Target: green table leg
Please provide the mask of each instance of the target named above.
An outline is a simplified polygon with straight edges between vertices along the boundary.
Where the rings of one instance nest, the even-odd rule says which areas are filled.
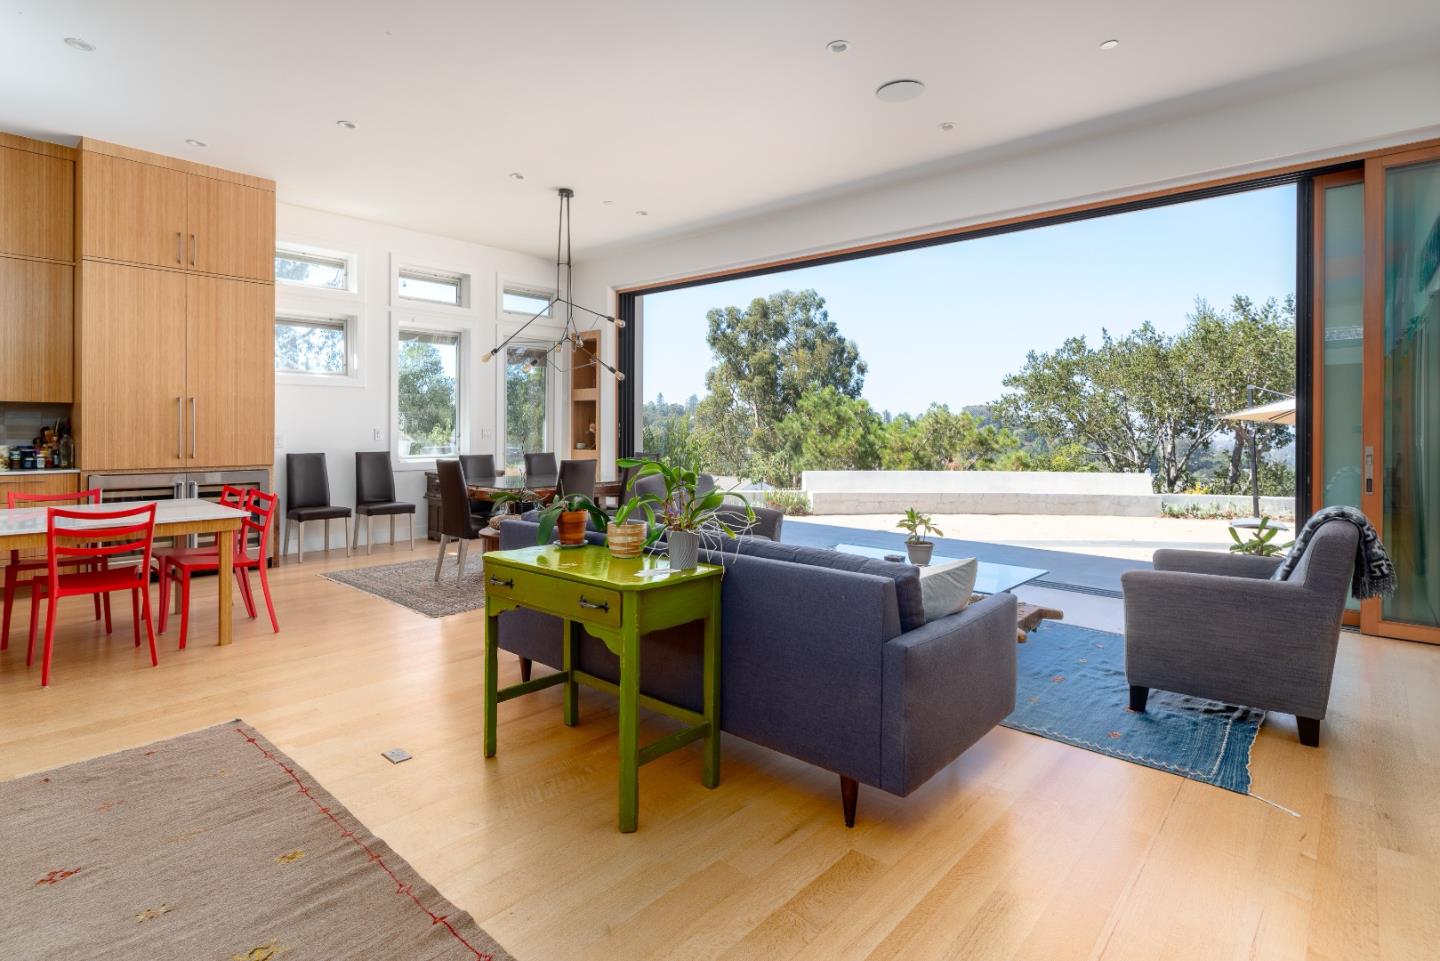
[[[484,753],[485,758],[495,757],[496,752],[498,651],[499,615],[488,615],[486,621],[484,679],[485,742]]]
[[[580,628],[567,618],[563,622],[562,651],[563,670],[567,677],[564,688],[562,715],[564,724],[573,727],[579,723],[578,708],[578,684],[574,679],[573,671],[575,667],[577,636]]]
[[[623,606],[619,674],[619,830],[623,833],[635,832],[638,826],[638,787],[639,755],[638,738],[639,649],[637,598],[635,592],[625,592],[622,601]]]
[[[704,623],[703,662],[703,712],[710,729],[703,746],[702,783],[708,788],[718,787],[720,772],[720,730],[718,722],[718,707],[720,692],[720,642],[719,629],[721,600],[719,583],[717,579],[712,588],[710,609]]]

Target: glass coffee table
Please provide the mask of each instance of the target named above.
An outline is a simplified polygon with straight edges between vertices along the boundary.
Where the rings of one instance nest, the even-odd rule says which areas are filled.
[[[974,592],[987,595],[1008,592],[1015,588],[1044,576],[1049,570],[979,561],[977,568],[977,577]],[[903,551],[842,543],[833,548],[836,552],[885,560],[898,559],[898,563],[908,563]],[[931,566],[952,562],[962,558],[932,555]]]
[[[1011,592],[1015,588],[1043,577],[1049,570],[979,561],[977,565],[977,578],[973,591],[980,596]],[[1056,608],[1045,607],[1020,601],[1017,607],[1017,642],[1024,643],[1030,631],[1035,630],[1043,620],[1063,620],[1064,612]],[[896,560],[900,563],[908,563],[903,551],[842,543],[832,548],[838,552],[883,560]],[[938,555],[932,555],[931,566],[962,559]]]

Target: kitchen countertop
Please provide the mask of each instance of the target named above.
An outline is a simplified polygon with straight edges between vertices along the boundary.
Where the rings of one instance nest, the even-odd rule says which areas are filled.
[[[0,470],[0,480],[12,477],[17,477],[71,474],[80,474],[80,468],[50,468],[48,469],[22,470]]]

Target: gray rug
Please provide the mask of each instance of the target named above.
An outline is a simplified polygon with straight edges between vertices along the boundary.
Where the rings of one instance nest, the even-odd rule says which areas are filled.
[[[1250,794],[1249,756],[1265,712],[1170,692],[1152,690],[1145,713],[1129,712],[1123,636],[1047,620],[1017,647],[1018,665],[1016,710],[1001,723],[1011,728],[1245,794]]]
[[[325,573],[319,576],[381,598],[434,619],[484,608],[483,561],[478,552],[468,556],[464,580],[457,583],[456,563],[453,556],[447,557],[440,581],[434,581],[435,559],[413,561]]]
[[[85,961],[96,959],[286,961],[394,958],[409,961],[514,961],[468,914],[454,907],[303,770],[247,725],[238,720],[179,737],[0,783],[0,944],[4,958]]]

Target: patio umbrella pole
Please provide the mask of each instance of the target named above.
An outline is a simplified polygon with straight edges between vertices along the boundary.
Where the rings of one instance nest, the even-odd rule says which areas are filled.
[[[1250,435],[1251,473],[1252,500],[1253,516],[1258,519],[1261,515],[1260,511],[1258,487],[1258,432],[1253,425],[1247,429]],[[1253,388],[1247,386],[1247,407],[1254,407]]]

